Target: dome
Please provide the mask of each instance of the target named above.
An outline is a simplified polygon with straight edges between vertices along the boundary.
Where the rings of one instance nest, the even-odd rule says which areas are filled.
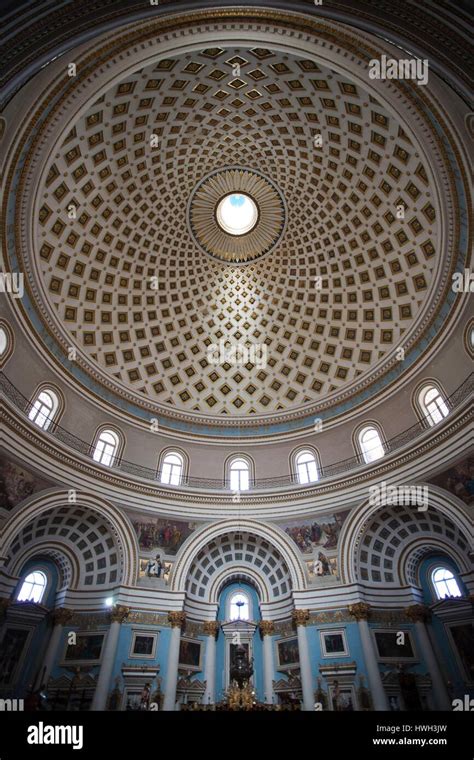
[[[65,104],[53,147],[35,152],[35,206],[30,222],[31,250],[19,252],[29,273],[33,304],[63,353],[75,348],[74,374],[105,397],[110,392],[138,406],[184,419],[231,426],[231,419],[268,422],[282,414],[304,420],[320,409],[337,410],[349,393],[356,403],[400,378],[400,348],[409,365],[437,334],[432,319],[446,296],[446,267],[454,255],[450,246],[442,252],[448,218],[427,152],[433,144],[420,117],[413,123],[414,108],[396,85],[376,93],[369,77],[331,66],[322,56],[283,51],[278,47],[226,45],[159,57],[118,77],[98,95],[87,81],[80,109]],[[249,215],[241,234],[226,229],[223,215],[234,199],[242,199]]]

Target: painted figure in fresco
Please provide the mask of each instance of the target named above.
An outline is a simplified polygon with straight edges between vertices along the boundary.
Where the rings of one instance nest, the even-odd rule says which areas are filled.
[[[133,523],[137,536],[140,548],[146,551],[160,547],[164,549],[166,553],[175,554],[184,540],[188,537],[193,530],[195,526],[190,523],[180,522],[173,523],[167,520],[149,520],[145,521],[139,520],[134,520]]]
[[[310,525],[294,525],[285,527],[285,531],[292,539],[296,544],[302,553],[311,553],[314,547],[319,547],[327,549],[332,549],[337,547],[339,535],[344,521],[347,516],[348,512],[342,512],[328,518],[326,522],[319,523],[315,521]]]
[[[0,506],[6,509],[11,509],[33,493],[35,486],[35,482],[33,476],[10,463],[5,463],[0,469]]]
[[[474,503],[474,457],[468,457],[458,463],[453,467],[432,479],[431,482],[448,490],[469,505]]]
[[[314,522],[311,527],[311,540],[313,544],[319,544],[321,539],[322,532],[321,528],[318,523]]]
[[[146,576],[148,577],[152,577],[155,573],[155,562],[153,559],[149,559],[146,566]]]
[[[340,526],[336,523],[325,523],[322,527],[327,539],[324,544],[324,548],[334,548],[337,546],[337,542],[340,530]]]

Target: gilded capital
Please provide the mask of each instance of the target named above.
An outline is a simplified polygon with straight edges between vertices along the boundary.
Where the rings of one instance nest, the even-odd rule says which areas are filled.
[[[349,605],[348,609],[350,615],[358,621],[363,620],[367,620],[370,616],[370,605],[362,602]]]
[[[274,633],[274,622],[272,621],[266,620],[262,620],[259,624],[259,628],[262,636],[271,635]]]
[[[220,625],[218,621],[206,621],[205,623],[204,621],[203,629],[205,634],[211,636],[216,637],[219,630]]]
[[[73,618],[74,614],[72,610],[64,608],[58,608],[51,611],[50,615],[53,625],[59,625],[64,626]]]
[[[431,616],[429,608],[424,605],[420,604],[416,604],[406,608],[405,613],[406,617],[413,622],[428,622]]]
[[[305,609],[295,609],[292,613],[292,617],[293,621],[296,626],[306,626],[308,620],[310,616],[309,610]]]
[[[125,606],[119,605],[115,605],[110,612],[110,616],[111,622],[117,622],[121,624],[126,620],[130,612],[130,608]]]
[[[172,611],[168,613],[168,620],[172,628],[183,628],[186,620],[186,615],[184,611]]]

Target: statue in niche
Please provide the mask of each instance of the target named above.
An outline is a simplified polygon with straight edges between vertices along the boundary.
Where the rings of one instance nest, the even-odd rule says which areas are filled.
[[[155,573],[155,560],[154,560],[150,558],[147,563],[146,568],[146,576],[148,577],[152,577]]]
[[[161,557],[158,553],[155,558],[155,574],[157,578],[160,578],[164,566],[161,560]]]
[[[314,562],[315,569],[315,573],[320,576],[325,576],[331,574],[331,570],[328,559],[324,553],[319,552],[318,556],[318,560]]]
[[[161,578],[161,575],[164,568],[164,564],[161,560],[161,556],[158,554],[154,559],[150,558],[146,563],[145,573],[146,577],[150,577]]]
[[[241,690],[248,682],[253,674],[253,658],[249,659],[247,649],[242,645],[237,645],[235,651],[232,661],[230,672],[231,680],[236,682]]]
[[[122,697],[122,693],[120,689],[119,682],[119,676],[115,680],[115,685],[112,691],[109,696],[108,707],[107,709],[110,711],[115,711],[120,709],[120,706]]]
[[[140,699],[140,703],[139,710],[147,710],[149,709],[151,690],[150,683],[146,683],[142,691]]]

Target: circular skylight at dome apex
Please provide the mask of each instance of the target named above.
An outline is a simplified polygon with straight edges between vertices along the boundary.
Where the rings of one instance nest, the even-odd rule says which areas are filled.
[[[257,205],[249,195],[242,193],[231,193],[221,199],[217,207],[216,216],[219,226],[227,233],[231,235],[243,235],[251,231],[257,223],[259,214]]]

